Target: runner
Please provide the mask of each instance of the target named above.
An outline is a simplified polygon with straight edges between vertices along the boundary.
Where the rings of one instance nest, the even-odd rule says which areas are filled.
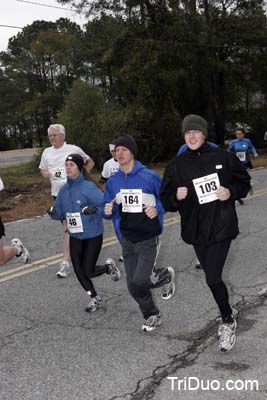
[[[206,143],[207,131],[207,121],[198,115],[187,115],[182,122],[182,133],[189,150],[172,160],[168,165],[164,174],[160,198],[165,209],[172,212],[179,211],[181,218],[181,234],[184,241],[192,245],[203,267],[208,285],[220,310],[222,321],[219,328],[219,347],[221,351],[230,351],[234,345],[236,340],[236,321],[229,303],[228,291],[222,279],[222,272],[232,239],[236,238],[239,232],[238,223],[235,207],[235,200],[246,196],[250,188],[250,177],[246,170],[237,158],[233,154],[218,148],[213,148]]]
[[[9,261],[16,256],[17,257],[25,264],[29,262],[30,257],[28,249],[25,247],[20,239],[12,239],[11,242],[11,246],[5,246],[3,242],[2,237],[5,236],[5,228],[0,216],[0,264],[1,266],[5,264]],[[2,180],[0,177],[0,192],[4,189],[4,185]]]
[[[249,152],[251,152],[252,153],[254,157],[259,157],[258,156],[257,152],[250,139],[246,138],[245,137],[245,132],[243,128],[238,128],[236,131],[236,139],[232,140],[229,145],[227,150],[235,153],[247,170],[248,169],[252,169],[253,167],[251,161],[249,157]],[[240,199],[237,199],[240,205],[243,205],[243,201],[240,197]],[[250,193],[252,196],[253,192],[253,185],[251,181],[251,189]]]
[[[184,145],[181,145],[176,155],[178,156],[188,150],[188,147],[186,143],[182,144]],[[203,269],[201,264],[199,260],[198,259],[197,257],[196,259],[195,268],[198,269]],[[210,145],[212,147],[218,148],[219,146],[216,144],[212,142],[208,141],[206,143]]]
[[[105,265],[96,265],[101,249],[103,240],[103,227],[101,209],[103,205],[103,192],[97,187],[95,183],[86,179],[84,175],[86,171],[84,167],[84,160],[82,156],[78,154],[70,154],[66,159],[66,164],[67,183],[63,185],[59,192],[53,207],[48,212],[53,219],[58,220],[66,220],[68,230],[70,237],[70,253],[71,259],[75,273],[81,285],[90,297],[90,301],[85,310],[92,313],[102,307],[102,297],[98,295],[91,279],[106,273],[114,281],[119,280],[121,274],[113,259],[107,258]]]
[[[51,146],[47,148],[43,151],[39,167],[42,176],[50,179],[51,185],[51,193],[54,199],[57,197],[59,190],[64,183],[66,183],[65,160],[68,155],[72,153],[80,154],[84,159],[87,172],[90,172],[94,165],[94,161],[80,148],[74,145],[68,144],[65,141],[65,129],[63,125],[59,124],[49,125],[48,131],[48,135]],[[60,269],[57,273],[58,278],[66,278],[70,273],[69,237],[66,226],[66,221],[62,221],[64,233],[64,243],[63,260],[60,264]]]
[[[102,172],[101,177],[99,180],[99,182],[103,188],[106,182],[110,176],[114,175],[119,169],[119,164],[116,158],[115,157],[115,140],[110,144],[109,145],[109,149],[112,156],[113,157],[104,163]],[[121,262],[125,262],[124,261],[122,254],[119,258],[120,263]]]
[[[115,157],[115,146],[114,142],[116,141],[114,141],[110,144],[109,145],[109,150],[112,157],[104,163],[102,171],[100,181],[99,179],[100,184],[104,185],[110,176],[114,175],[119,169],[119,164],[116,158]]]
[[[159,199],[159,192],[161,179],[158,174],[142,165],[139,161],[136,161],[137,147],[135,140],[130,135],[122,135],[115,142],[116,157],[120,165],[120,170],[107,180],[104,196],[105,206],[103,216],[108,219],[112,218],[116,232],[122,246],[128,289],[131,295],[138,304],[145,320],[142,326],[143,331],[151,332],[162,323],[160,312],[153,299],[151,289],[163,286],[162,298],[167,300],[173,296],[175,290],[174,271],[172,267],[155,269],[156,262],[160,245],[160,235],[162,231],[164,210]]]

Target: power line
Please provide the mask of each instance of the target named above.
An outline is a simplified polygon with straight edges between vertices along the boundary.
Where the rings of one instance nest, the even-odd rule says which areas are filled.
[[[42,3],[38,3],[33,1],[23,0],[15,0],[19,2],[31,4],[45,7],[58,9],[63,10],[74,12],[78,13],[78,11],[70,8],[60,7],[58,6],[54,6]]]
[[[0,27],[9,28],[19,29],[23,29],[23,27],[14,26],[8,25],[0,24]]]

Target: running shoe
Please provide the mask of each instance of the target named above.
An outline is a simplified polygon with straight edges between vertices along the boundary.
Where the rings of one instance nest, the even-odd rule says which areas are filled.
[[[117,281],[120,279],[121,275],[121,273],[119,269],[116,264],[116,263],[112,258],[108,258],[105,263],[106,267],[107,265],[109,269],[108,275],[109,274],[111,278],[112,279],[110,280]]]
[[[196,262],[195,268],[198,269],[203,269],[203,268],[198,258],[197,257]]]
[[[102,300],[101,296],[97,295],[97,296],[91,299],[91,300],[85,309],[86,312],[94,312],[96,311],[103,306]]]
[[[142,330],[146,332],[150,332],[154,330],[159,326],[162,324],[162,320],[160,314],[156,315],[152,315],[147,319],[144,322],[142,326]]]
[[[119,258],[119,262],[124,262],[124,257],[121,255]]]
[[[174,280],[175,276],[175,272],[173,268],[172,267],[168,267],[167,269],[170,275],[170,281],[166,284],[163,287],[161,294],[161,298],[165,300],[167,300],[174,296],[175,290],[175,284]]]
[[[57,273],[57,276],[60,278],[65,278],[69,276],[71,272],[70,269],[70,263],[67,261],[62,261],[60,264],[60,269]]]
[[[236,342],[236,331],[237,323],[235,318],[232,323],[223,323],[221,329],[221,334],[219,340],[219,347],[220,351],[226,352],[231,350],[234,346]]]
[[[11,240],[11,242],[12,246],[16,248],[17,252],[16,256],[20,258],[24,264],[28,263],[30,259],[30,255],[28,250],[23,244],[21,240],[17,238],[15,238]]]
[[[223,329],[223,325],[222,318],[220,317],[215,320],[221,321],[220,322],[220,324],[218,328],[218,332],[217,335],[218,339],[219,339],[222,333]],[[232,308],[232,317],[235,319],[239,318],[238,317],[238,312],[239,314],[238,310],[233,307]]]

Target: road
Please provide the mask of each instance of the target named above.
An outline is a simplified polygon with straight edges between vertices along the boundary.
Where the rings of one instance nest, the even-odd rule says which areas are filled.
[[[38,149],[25,149],[21,150],[7,151],[0,152],[0,168],[3,168],[17,165],[31,161],[33,156],[37,153]]]
[[[231,302],[239,311],[237,344],[230,353],[219,353],[216,335],[218,324],[216,320],[218,312],[210,293],[204,282],[203,271],[194,269],[195,260],[192,248],[182,242],[179,234],[180,226],[178,214],[167,214],[165,218],[165,230],[162,236],[162,246],[158,265],[172,265],[176,271],[176,295],[169,301],[161,300],[159,290],[154,292],[163,317],[163,325],[149,335],[141,331],[142,319],[136,305],[128,294],[124,274],[119,282],[111,282],[106,275],[96,279],[96,285],[105,300],[105,307],[94,314],[84,313],[88,298],[79,285],[73,273],[69,278],[60,280],[56,278],[62,243],[61,224],[51,220],[47,216],[8,224],[6,242],[13,237],[21,237],[33,255],[31,264],[22,266],[14,262],[1,268],[0,277],[0,396],[1,400],[174,400],[178,399],[187,400],[237,400],[265,400],[267,396],[267,365],[266,361],[267,345],[267,305],[266,301],[267,283],[267,169],[251,171],[254,183],[255,193],[246,199],[244,206],[237,206],[240,225],[240,235],[233,243],[225,266],[224,277],[230,290]],[[109,256],[118,259],[121,250],[114,236],[112,224],[107,221],[103,250],[100,256],[101,263]]]

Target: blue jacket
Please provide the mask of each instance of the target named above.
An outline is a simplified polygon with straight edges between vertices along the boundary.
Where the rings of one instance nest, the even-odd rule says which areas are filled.
[[[252,144],[250,140],[251,139],[244,138],[242,139],[235,139],[231,141],[227,150],[230,151],[234,152],[238,155],[237,153],[245,153],[245,158],[244,160],[240,159],[241,163],[245,163],[249,162],[248,153],[249,150],[253,153],[254,157],[257,153],[255,148]]]
[[[159,199],[159,194],[161,183],[161,177],[155,172],[142,165],[139,161],[135,161],[134,167],[130,173],[126,174],[120,170],[108,179],[105,189],[104,196],[104,202],[107,203],[111,202],[116,197],[116,201],[114,204],[112,217],[103,213],[104,218],[108,219],[112,218],[116,234],[119,240],[122,235],[132,242],[136,242],[152,238],[160,234],[163,228],[163,215],[165,211]],[[138,213],[122,212],[121,196],[120,191],[122,189],[141,189],[143,196],[143,205],[151,205],[155,206],[158,212],[158,216],[153,219],[148,218],[144,211]]]
[[[56,220],[67,220],[67,213],[81,212],[84,207],[89,206],[97,207],[97,210],[96,214],[88,215],[81,214],[81,218],[83,226],[83,232],[79,233],[70,233],[70,235],[78,239],[84,239],[96,237],[103,233],[103,225],[101,211],[104,204],[103,201],[103,193],[94,183],[85,179],[82,173],[75,179],[67,179],[67,183],[62,186],[59,192],[54,205],[54,212],[51,217]]]
[[[188,147],[186,143],[184,143],[179,149],[176,155],[177,156],[178,156],[184,152],[188,149]],[[218,145],[213,142],[207,141],[206,143],[212,147],[216,148],[220,147]]]

